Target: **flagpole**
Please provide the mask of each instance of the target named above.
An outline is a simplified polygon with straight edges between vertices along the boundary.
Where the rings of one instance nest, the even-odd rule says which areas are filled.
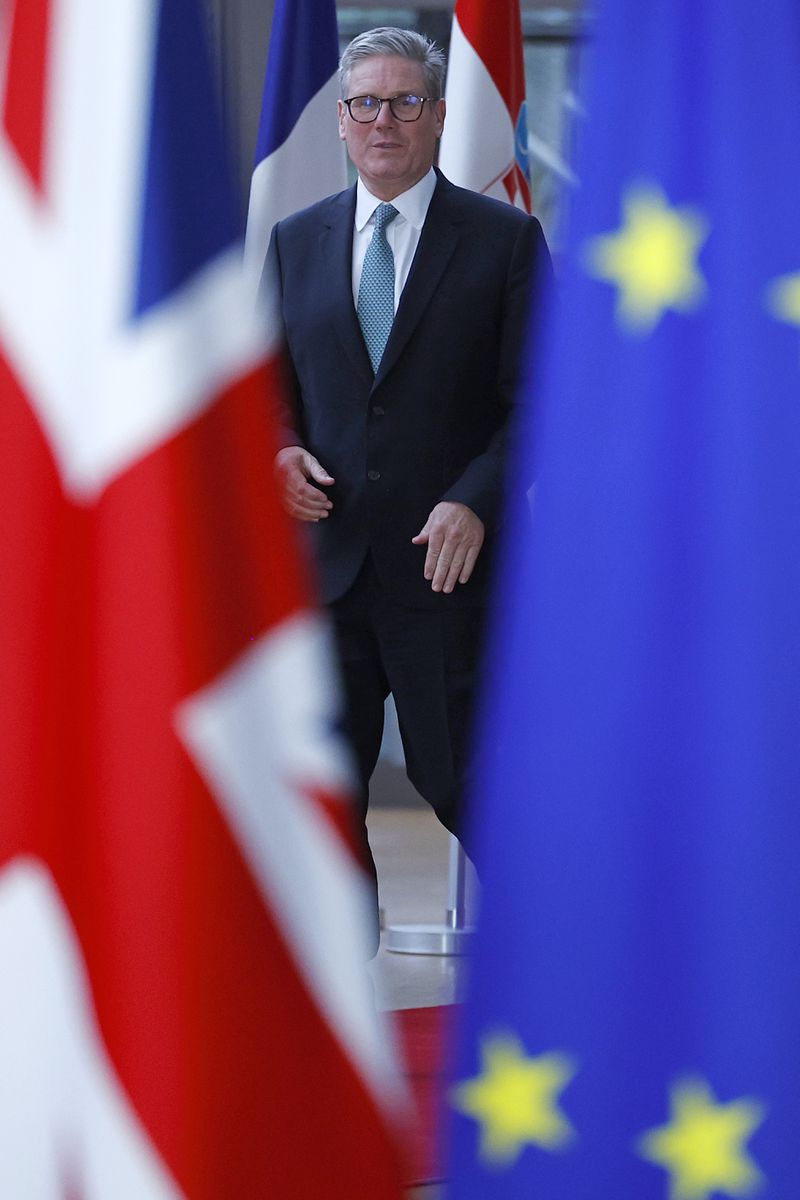
[[[444,923],[391,924],[385,928],[385,947],[389,952],[407,954],[449,956],[463,955],[469,952],[474,927],[467,923],[466,896],[467,858],[460,842],[450,834],[449,849],[447,908]]]

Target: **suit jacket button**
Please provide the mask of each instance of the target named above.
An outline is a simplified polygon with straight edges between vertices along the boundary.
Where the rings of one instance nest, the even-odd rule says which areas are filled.
[[[380,472],[371,468],[367,473],[367,476],[370,481],[376,481],[380,479]]]
[[[385,408],[380,405],[374,405],[372,409],[373,414],[377,416],[381,416],[385,415]]]

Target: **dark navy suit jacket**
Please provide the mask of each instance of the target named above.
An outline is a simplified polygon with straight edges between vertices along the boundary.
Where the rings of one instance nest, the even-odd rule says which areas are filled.
[[[484,604],[487,561],[500,507],[509,419],[518,385],[531,294],[538,264],[550,263],[539,222],[509,205],[454,186],[439,175],[383,359],[374,377],[354,307],[351,264],[356,188],[350,188],[280,222],[273,231],[268,270],[278,287],[294,406],[284,425],[283,444],[303,444],[336,480],[327,490],[334,505],[330,516],[311,526],[324,602],[335,600],[352,584],[369,550],[384,587],[402,604],[422,608]],[[426,549],[410,544],[440,500],[460,501],[474,510],[487,527],[487,540],[471,580],[448,596],[433,593],[422,572]]]

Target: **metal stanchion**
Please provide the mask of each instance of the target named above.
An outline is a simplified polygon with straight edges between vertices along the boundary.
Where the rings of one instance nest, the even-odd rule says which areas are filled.
[[[448,887],[448,904],[444,924],[391,924],[386,927],[385,946],[389,952],[423,955],[462,955],[468,952],[473,930],[466,922],[466,856],[458,840],[451,834],[449,850]]]

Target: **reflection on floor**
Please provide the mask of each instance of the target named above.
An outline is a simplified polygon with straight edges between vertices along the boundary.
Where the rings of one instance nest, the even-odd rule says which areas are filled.
[[[378,869],[380,899],[387,923],[444,923],[448,896],[448,870],[450,835],[440,826],[429,807],[418,805],[412,808],[396,807],[375,807],[369,817],[370,839]],[[454,1003],[463,1000],[468,970],[468,959],[461,957],[426,956],[391,953],[384,948],[385,933],[381,949],[371,968],[378,1006],[387,1010]],[[411,1189],[404,1200],[444,1200],[443,1188],[432,1186]],[[473,920],[476,889],[472,867],[468,869],[467,918]]]
[[[448,865],[450,837],[427,806],[412,809],[375,808],[369,818],[370,840],[378,869],[380,901],[386,923],[445,923],[448,895]],[[378,1006],[388,1010],[454,1003],[463,998],[468,968],[467,958],[389,953],[385,950],[385,932],[381,939],[381,950],[371,968]],[[474,873],[470,865],[468,869],[467,912],[470,920],[474,909]]]

